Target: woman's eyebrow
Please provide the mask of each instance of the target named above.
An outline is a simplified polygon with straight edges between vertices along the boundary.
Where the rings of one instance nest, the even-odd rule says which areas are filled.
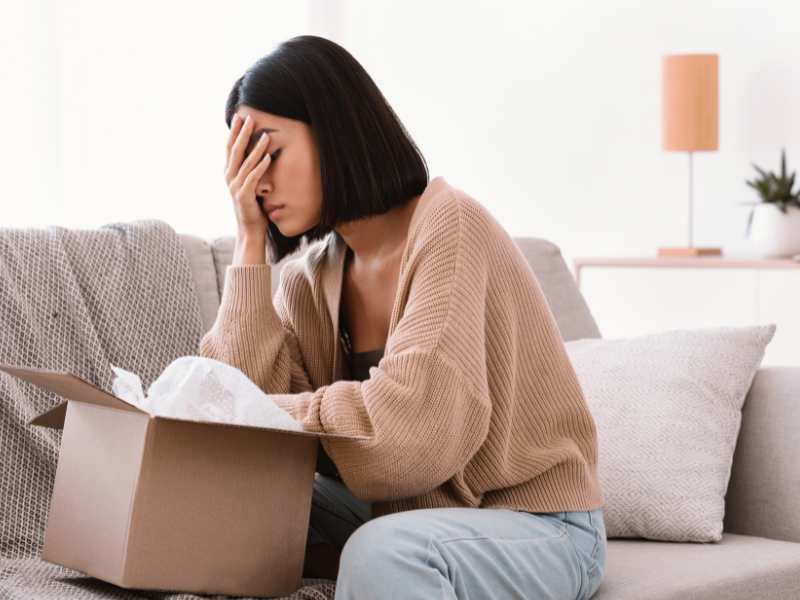
[[[261,128],[253,133],[251,137],[251,144],[254,140],[257,142],[260,137],[261,133],[268,133],[277,132],[281,130],[270,128]]]
[[[281,130],[270,128],[261,128],[252,134],[248,145],[246,149],[246,153],[249,153],[252,149],[257,143],[263,133],[268,133],[277,132]]]

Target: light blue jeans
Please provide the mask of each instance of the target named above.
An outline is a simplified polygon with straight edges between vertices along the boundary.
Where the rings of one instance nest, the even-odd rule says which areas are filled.
[[[340,480],[316,472],[315,477],[308,538],[308,544],[327,542],[341,550],[335,600],[445,599],[472,600],[511,599],[553,599],[586,600],[596,592],[604,575],[607,544],[602,510],[539,513],[489,508],[440,508],[411,510],[371,518],[371,504],[357,499]]]

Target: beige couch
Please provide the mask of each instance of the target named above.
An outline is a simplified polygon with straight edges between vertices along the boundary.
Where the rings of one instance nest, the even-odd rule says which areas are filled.
[[[673,543],[634,539],[610,539],[605,580],[594,598],[602,600],[717,599],[800,599],[800,368],[775,367],[759,369],[747,397],[727,496],[723,540],[719,543]],[[599,330],[557,246],[543,239],[522,237],[514,239],[529,261],[547,296],[565,341],[586,337],[601,337]],[[217,312],[226,268],[232,260],[234,237],[224,237],[209,241],[190,235],[181,235],[191,260],[205,324],[210,328]],[[273,294],[279,282],[278,274],[285,259],[273,268]]]

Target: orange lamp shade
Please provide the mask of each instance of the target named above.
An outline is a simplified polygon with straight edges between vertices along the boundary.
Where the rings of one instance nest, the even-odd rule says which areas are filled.
[[[712,151],[718,149],[718,54],[675,54],[662,57],[662,111],[663,149],[671,151]]]

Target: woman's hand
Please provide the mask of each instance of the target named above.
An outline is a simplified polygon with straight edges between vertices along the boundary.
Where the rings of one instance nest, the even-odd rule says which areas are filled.
[[[243,156],[252,134],[253,122],[249,114],[246,120],[242,121],[238,114],[234,114],[227,144],[227,161],[225,171],[225,178],[234,202],[234,207],[237,219],[239,236],[262,236],[266,239],[269,220],[266,214],[256,200],[255,187],[270,163],[271,157],[266,151],[269,141],[268,133],[263,133],[255,146],[242,163]]]

